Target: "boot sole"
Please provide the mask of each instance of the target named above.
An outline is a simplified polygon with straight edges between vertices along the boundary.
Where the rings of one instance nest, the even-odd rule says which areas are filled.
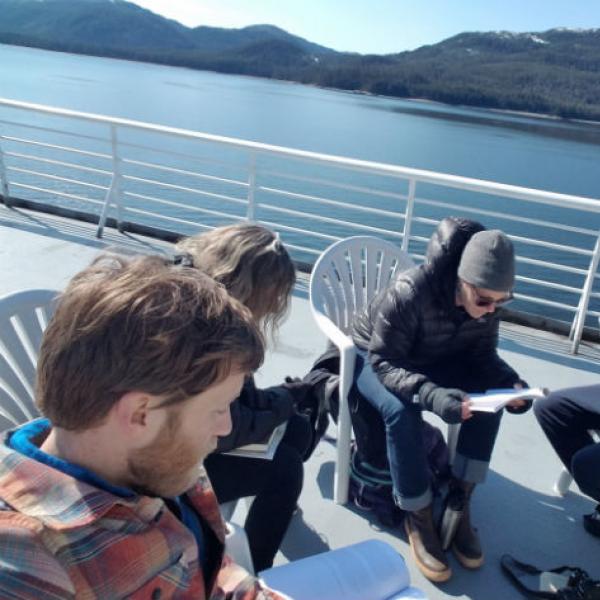
[[[427,579],[433,582],[440,583],[448,581],[452,577],[452,572],[450,568],[444,571],[433,571],[423,564],[418,558],[414,550],[413,544],[411,542],[411,536],[405,519],[404,523],[404,527],[409,543],[411,554],[415,563],[419,569]]]
[[[477,558],[470,558],[461,553],[453,543],[452,550],[456,558],[461,565],[466,568],[474,570],[479,568],[483,565],[484,561],[484,556]]]

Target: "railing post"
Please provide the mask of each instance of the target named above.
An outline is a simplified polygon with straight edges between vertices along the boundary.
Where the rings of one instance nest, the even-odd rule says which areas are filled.
[[[406,210],[405,215],[405,219],[401,249],[406,252],[408,252],[414,207],[416,184],[416,179],[409,179],[409,186]]]
[[[256,210],[256,201],[255,197],[256,187],[256,153],[252,152],[250,155],[249,169],[248,188],[247,199],[248,203],[247,216],[247,220],[251,222],[255,222]]]
[[[600,262],[600,231],[595,245],[585,282],[582,290],[582,294],[574,320],[571,329],[570,337],[572,337],[572,343],[570,352],[575,355],[577,352],[585,322],[588,307],[591,293],[592,292],[596,273]]]
[[[4,160],[4,154],[2,148],[1,142],[4,138],[0,132],[0,182],[4,203],[7,207],[11,207],[10,193],[7,173]]]
[[[106,193],[104,202],[100,216],[96,236],[101,239],[106,221],[109,207],[111,203],[115,205],[117,209],[117,224],[119,231],[122,231],[122,211],[120,197],[120,180],[121,176],[120,169],[120,160],[118,154],[118,148],[117,125],[110,125],[111,136],[112,158],[113,173],[110,186]]]

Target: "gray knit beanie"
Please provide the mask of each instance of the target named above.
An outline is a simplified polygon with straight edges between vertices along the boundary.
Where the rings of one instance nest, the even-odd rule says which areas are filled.
[[[513,244],[505,234],[498,230],[484,230],[473,235],[464,248],[458,269],[458,276],[463,280],[477,287],[494,291],[503,292],[511,291],[514,285],[515,273],[515,265]]]

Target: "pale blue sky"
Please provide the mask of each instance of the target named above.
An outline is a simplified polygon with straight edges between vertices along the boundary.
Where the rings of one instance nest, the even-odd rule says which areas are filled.
[[[413,49],[426,44],[435,43],[460,32],[500,30],[519,31],[543,31],[555,27],[588,28],[600,27],[600,0],[171,0],[133,0],[139,5],[190,26],[205,25],[234,28],[266,23],[276,25],[292,33],[337,50],[381,54]]]

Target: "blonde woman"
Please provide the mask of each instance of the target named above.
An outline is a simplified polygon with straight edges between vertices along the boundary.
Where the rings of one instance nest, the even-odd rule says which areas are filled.
[[[303,478],[303,459],[311,445],[312,435],[308,420],[296,412],[296,405],[309,391],[309,385],[298,383],[258,389],[252,378],[248,378],[238,399],[231,405],[232,431],[228,436],[219,439],[218,449],[204,463],[220,503],[248,496],[255,496],[245,524],[254,565],[257,572],[270,567],[287,529],[302,488]],[[183,240],[177,247],[180,254],[176,260],[200,269],[224,285],[228,292],[247,307],[267,338],[272,337],[288,309],[295,280],[295,269],[287,251],[276,234],[264,227],[254,224],[240,224],[218,228]],[[255,459],[228,455],[223,453],[244,445],[261,441],[280,424],[287,421],[286,434],[276,450],[273,460]]]

